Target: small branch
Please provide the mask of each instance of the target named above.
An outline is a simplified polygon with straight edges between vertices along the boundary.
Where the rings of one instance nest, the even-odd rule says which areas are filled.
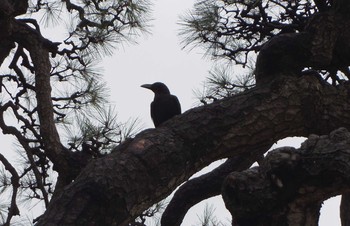
[[[15,136],[24,149],[26,153],[32,169],[35,176],[36,182],[40,191],[41,191],[46,206],[49,204],[48,195],[42,181],[42,176],[35,163],[34,157],[32,152],[32,148],[29,146],[28,141],[22,134],[21,132],[16,129],[16,128],[11,126],[7,126],[4,120],[4,113],[8,106],[9,107],[13,107],[13,103],[9,102],[4,107],[3,105],[0,111],[0,127],[2,130],[4,134],[11,134]],[[16,112],[15,109],[14,112]]]
[[[11,182],[13,189],[11,200],[11,203],[9,208],[8,215],[6,221],[3,226],[10,226],[10,223],[13,216],[20,215],[20,213],[16,203],[16,200],[19,186],[19,176],[16,170],[6,158],[1,154],[0,155],[0,160],[5,167],[6,170],[9,171],[12,176],[11,177]]]

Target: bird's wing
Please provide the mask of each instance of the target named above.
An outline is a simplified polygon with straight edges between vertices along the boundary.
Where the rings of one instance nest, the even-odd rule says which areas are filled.
[[[151,104],[151,116],[155,126],[156,127],[162,123],[166,121],[176,115],[181,114],[181,107],[177,97],[173,95],[164,95],[157,97]]]
[[[150,109],[151,113],[151,117],[153,122],[156,128],[161,122],[161,117],[162,113],[160,111],[161,109],[159,103],[156,102],[158,101],[154,101],[151,103],[151,107]]]
[[[174,116],[175,115],[181,114],[181,106],[179,101],[177,97],[173,95],[171,95],[171,98],[173,102],[172,107],[173,107],[172,112],[174,112]]]

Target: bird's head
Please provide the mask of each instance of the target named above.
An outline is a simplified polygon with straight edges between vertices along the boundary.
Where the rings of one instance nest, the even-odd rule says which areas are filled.
[[[147,84],[141,85],[141,87],[152,90],[155,94],[170,94],[170,92],[167,86],[163,83],[159,82],[156,82],[152,84]]]

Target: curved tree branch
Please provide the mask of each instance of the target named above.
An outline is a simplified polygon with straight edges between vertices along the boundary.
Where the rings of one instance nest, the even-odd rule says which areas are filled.
[[[161,221],[161,225],[170,225],[177,226],[181,225],[183,219],[190,208],[196,204],[204,200],[217,195],[221,195],[222,183],[228,174],[234,171],[241,171],[247,169],[255,162],[260,160],[263,156],[262,156],[272,145],[259,147],[258,150],[253,150],[246,154],[228,159],[220,166],[208,173],[190,180],[181,186],[176,192],[162,215]]]
[[[43,217],[39,221],[38,225],[52,226],[57,225],[114,225],[125,225],[154,203],[159,201],[168,195],[181,183],[186,180],[193,174],[211,162],[219,159],[236,157],[244,155],[262,146],[266,146],[288,136],[307,136],[311,133],[325,134],[341,126],[350,128],[350,105],[348,96],[350,84],[346,83],[336,87],[325,84],[321,84],[317,78],[310,76],[305,76],[299,79],[291,77],[280,80],[268,87],[255,88],[209,105],[192,109],[168,121],[158,128],[143,131],[132,140],[120,146],[108,156],[92,161],[70,185],[52,201]]]
[[[223,197],[226,205],[233,217],[233,223],[242,226],[254,225],[265,226],[289,225],[298,226],[318,226],[319,212],[323,201],[333,196],[341,194],[350,190],[348,186],[350,179],[349,175],[350,167],[350,134],[346,128],[340,128],[325,136],[310,135],[309,139],[302,144],[300,149],[296,149],[288,147],[281,148],[270,152],[259,167],[255,167],[245,171],[231,173],[226,179],[223,186]]]

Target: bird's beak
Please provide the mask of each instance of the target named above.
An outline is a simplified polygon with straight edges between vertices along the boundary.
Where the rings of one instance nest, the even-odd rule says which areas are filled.
[[[149,89],[151,90],[152,85],[150,84],[144,84],[140,86],[147,89]]]

